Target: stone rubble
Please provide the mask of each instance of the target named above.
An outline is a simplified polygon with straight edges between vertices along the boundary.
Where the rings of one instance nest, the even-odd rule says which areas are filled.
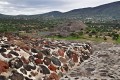
[[[47,39],[38,38],[26,37],[28,36],[22,37],[14,36],[10,34],[6,34],[8,35],[2,36],[0,38],[0,76],[0,80],[60,80],[60,78],[64,76],[67,72],[79,66],[83,61],[88,59],[92,53],[92,48],[90,44],[88,43],[79,43],[64,41],[51,40]]]
[[[61,80],[120,80],[120,45],[115,45],[108,43],[102,43],[98,44],[93,46],[95,47],[93,47],[95,51],[94,52],[90,57],[88,60],[86,60],[82,63],[81,64],[79,67],[68,72],[65,76],[60,79]],[[67,78],[66,76],[67,74]]]
[[[120,45],[117,45],[110,43],[103,42],[98,44],[90,43],[92,44],[86,43],[72,42],[66,41],[62,41],[39,38],[25,37],[20,37],[7,34],[5,38],[5,36],[0,36],[0,80],[120,80]]]

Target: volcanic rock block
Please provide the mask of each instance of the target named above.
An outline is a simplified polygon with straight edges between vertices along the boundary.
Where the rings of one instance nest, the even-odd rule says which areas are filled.
[[[59,49],[58,52],[60,56],[64,57],[64,50],[63,49]]]
[[[50,65],[51,63],[51,59],[47,57],[44,57],[44,61],[43,59],[45,65]]]
[[[9,61],[9,66],[12,68],[16,68],[17,69],[23,66],[23,63],[21,59],[16,57],[17,58],[13,58],[13,59]]]
[[[45,66],[44,65],[40,65],[41,71],[43,74],[50,74],[50,73],[49,69]]]
[[[59,58],[59,59],[62,63],[66,63],[67,61],[67,59],[62,57]]]
[[[23,74],[27,74],[27,71],[23,68],[20,69],[20,70]]]
[[[38,55],[33,55],[34,57],[39,59],[43,59],[43,54],[41,53],[36,54]]]
[[[24,76],[21,74],[16,72],[12,74],[9,78],[9,79],[14,80],[24,80]]]
[[[74,53],[73,52],[72,57],[74,62],[78,62],[78,55]]]
[[[22,41],[18,40],[14,40],[13,44],[14,43],[16,45],[21,47],[25,45],[26,44]]]
[[[0,53],[6,52],[6,49],[5,48],[1,48],[0,51]]]
[[[43,61],[40,59],[36,59],[35,61],[36,65],[41,64],[43,64]]]
[[[59,59],[53,56],[52,55],[51,59],[54,65],[55,64],[57,66],[61,66],[61,63]]]
[[[59,78],[57,74],[55,73],[51,73],[50,77],[49,75],[49,80],[59,80]]]
[[[48,68],[52,71],[56,72],[57,68],[56,66],[55,68],[55,66],[51,64],[51,65],[48,66]]]
[[[10,51],[9,54],[12,54],[16,56],[20,56],[19,55],[18,53],[14,51]]]
[[[6,72],[9,67],[9,65],[5,62],[0,60],[0,73],[5,72]]]
[[[4,76],[0,76],[0,80],[6,80],[6,77]]]

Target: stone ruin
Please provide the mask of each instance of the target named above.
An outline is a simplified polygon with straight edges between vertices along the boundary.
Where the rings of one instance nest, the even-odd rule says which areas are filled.
[[[61,41],[46,39],[39,38],[21,37],[9,35],[5,35],[0,37],[0,80],[60,80],[60,78],[64,76],[64,74],[80,65],[83,61],[88,59],[92,53],[92,48],[90,44],[88,43],[78,43],[65,41]]]

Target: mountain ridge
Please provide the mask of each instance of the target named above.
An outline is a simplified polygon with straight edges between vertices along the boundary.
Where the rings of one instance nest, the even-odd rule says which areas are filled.
[[[71,18],[69,19],[76,18],[84,19],[88,18],[99,19],[99,18],[104,19],[120,19],[120,15],[119,17],[120,11],[120,1],[115,1],[117,2],[114,2],[106,4],[100,5],[101,6],[91,7],[83,8],[71,10],[67,12],[53,11],[47,13],[32,15],[18,15],[12,16],[14,15],[8,15],[0,14],[0,18],[9,18],[7,17],[14,18],[24,18],[33,19],[37,19],[41,18],[48,19],[65,18]]]

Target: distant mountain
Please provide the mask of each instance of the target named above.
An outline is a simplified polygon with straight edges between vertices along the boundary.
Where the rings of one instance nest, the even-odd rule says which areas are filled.
[[[120,19],[120,1],[116,2],[110,3],[109,4],[105,4],[100,6],[87,8],[80,9],[76,9],[65,13],[64,14],[69,17],[70,16],[74,17],[78,17],[89,18],[87,17],[92,18],[109,18],[107,19],[115,18]]]
[[[18,18],[37,19],[41,18],[44,19],[53,19],[62,18],[77,19],[89,19],[102,20],[100,19],[104,20],[113,19],[111,20],[116,19],[120,19],[120,1],[116,1],[118,2],[115,2],[107,4],[102,5],[95,7],[91,7],[79,9],[72,10],[64,13],[57,11],[53,11],[48,13],[35,15],[23,15],[15,16],[11,16],[0,14],[0,18],[8,18],[6,17],[11,18],[15,18],[19,19]]]
[[[6,15],[2,14],[0,14],[0,18],[7,17]]]
[[[42,14],[41,13],[42,16],[47,17],[51,16],[55,17],[63,15],[62,14],[62,13],[58,11],[53,11],[48,13]]]

